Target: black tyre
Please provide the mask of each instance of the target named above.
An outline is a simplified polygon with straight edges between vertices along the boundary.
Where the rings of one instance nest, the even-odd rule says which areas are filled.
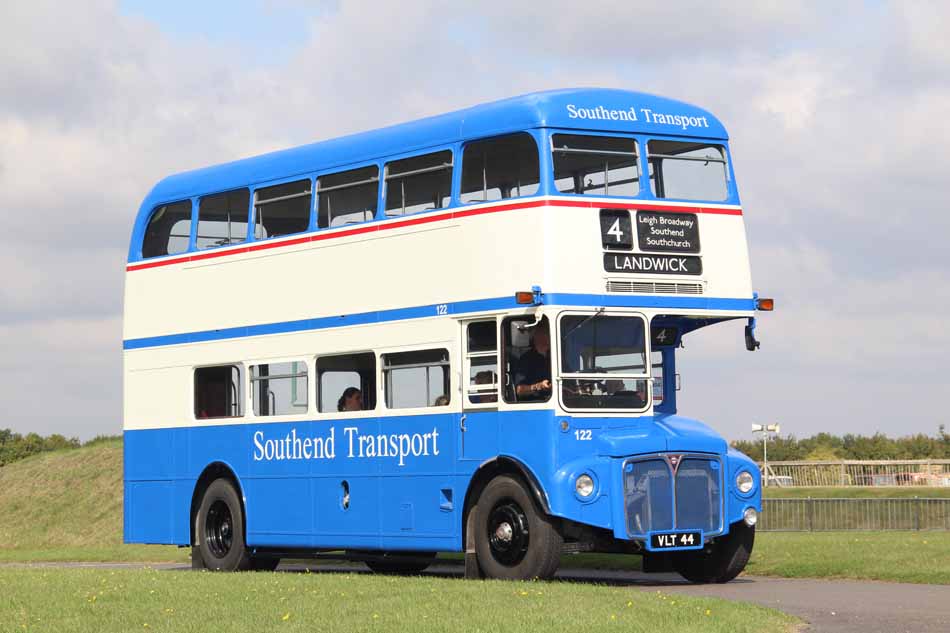
[[[437,553],[431,552],[388,552],[364,561],[371,570],[377,573],[400,574],[418,574],[428,568],[434,561]]]
[[[484,574],[489,578],[526,580],[535,578],[546,579],[554,575],[559,564],[563,541],[562,536],[552,522],[536,505],[526,486],[519,479],[509,476],[499,476],[492,480],[482,492],[473,511],[475,515],[473,523],[475,531],[474,537],[478,564]]]
[[[241,502],[233,484],[228,479],[217,479],[211,483],[205,492],[198,510],[196,520],[196,537],[201,560],[207,569],[218,571],[234,571],[251,569],[253,561],[245,545],[244,534],[244,519]]]
[[[755,528],[747,526],[741,521],[732,525],[728,535],[715,539],[702,550],[677,554],[673,559],[673,566],[676,571],[689,581],[696,583],[725,583],[735,578],[743,571],[750,557],[754,542]]]

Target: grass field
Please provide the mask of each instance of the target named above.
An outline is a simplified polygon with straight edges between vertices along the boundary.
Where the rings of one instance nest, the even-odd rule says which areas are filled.
[[[753,605],[643,591],[639,589],[574,583],[526,583],[376,576],[367,574],[279,573],[220,574],[142,570],[0,570],[0,622],[11,626],[2,630],[73,632],[154,631],[202,632],[207,631],[433,631],[574,631],[617,630],[640,632],[661,630],[665,633],[734,632],[775,633],[792,630],[799,622],[790,616]]]
[[[950,498],[950,487],[926,487],[910,486],[888,487],[856,486],[835,488],[831,487],[809,488],[786,488],[771,486],[763,490],[765,498],[860,498],[864,499],[873,498]]]
[[[950,584],[950,532],[829,532],[825,533],[760,533],[756,535],[755,547],[747,572],[753,574],[799,577],[868,579],[917,583]]]

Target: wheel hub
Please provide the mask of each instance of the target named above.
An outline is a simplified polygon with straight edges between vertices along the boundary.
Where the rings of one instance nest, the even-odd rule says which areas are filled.
[[[523,510],[515,501],[509,499],[498,502],[488,516],[487,532],[491,553],[494,559],[505,566],[514,566],[522,561],[528,549],[529,539],[529,532],[527,518]]]
[[[217,558],[224,558],[230,551],[233,541],[233,521],[230,509],[224,501],[218,499],[210,507],[207,514],[205,524],[205,540],[212,555]]]

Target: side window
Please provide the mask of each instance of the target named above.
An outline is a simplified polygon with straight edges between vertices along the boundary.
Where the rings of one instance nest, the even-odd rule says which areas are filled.
[[[250,385],[254,415],[259,416],[304,414],[308,411],[307,365],[304,361],[252,365],[250,369]]]
[[[386,217],[395,217],[448,206],[450,199],[452,175],[452,152],[448,150],[391,162],[386,165]]]
[[[504,319],[502,326],[504,381],[504,400],[510,403],[534,403],[548,401],[551,396],[551,372],[550,329],[547,317],[543,317],[536,324],[533,316]]]
[[[651,351],[651,363],[653,383],[653,400],[655,405],[662,403],[664,396],[664,375],[663,356],[661,351]]]
[[[555,184],[558,190],[563,193],[610,196],[624,196],[633,197],[639,194],[639,174],[637,160],[636,142],[631,138],[553,134],[552,139],[552,150]]]
[[[497,326],[494,320],[469,323],[466,327],[466,361],[468,379],[466,389],[469,404],[497,404],[499,379],[498,372],[497,349]]]
[[[194,414],[196,418],[201,419],[239,417],[243,416],[243,376],[242,367],[235,365],[224,365],[220,366],[196,368],[194,374]]]
[[[374,409],[376,388],[375,376],[376,359],[372,352],[357,353],[320,357],[316,362],[319,412],[348,412]]]
[[[320,176],[317,180],[318,210],[318,227],[328,228],[363,222],[373,219],[377,210],[379,179],[379,168],[374,165],[357,169]]]
[[[180,253],[188,251],[191,224],[192,208],[192,202],[187,200],[157,207],[152,214],[145,232],[142,247],[142,258],[148,258]]]
[[[720,201],[727,199],[728,195],[726,162],[723,146],[705,143],[658,140],[650,140],[647,145],[650,174],[651,191],[658,198],[668,198],[697,200]]]
[[[198,250],[244,242],[246,238],[250,196],[248,189],[240,189],[203,197],[199,203],[199,211],[196,245]]]
[[[496,200],[537,194],[539,186],[539,164],[538,147],[533,137],[525,132],[506,136],[478,141],[467,144],[464,149],[462,163],[461,201],[465,203]]]
[[[385,386],[386,406],[390,409],[443,406],[448,405],[450,401],[449,356],[446,349],[437,349],[384,354],[382,358]]]
[[[255,193],[254,237],[259,240],[307,231],[310,225],[311,185],[310,179],[259,189]]]

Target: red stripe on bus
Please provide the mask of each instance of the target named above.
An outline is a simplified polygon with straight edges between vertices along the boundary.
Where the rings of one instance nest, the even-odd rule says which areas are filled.
[[[543,200],[504,204],[487,207],[464,209],[442,214],[422,215],[410,219],[393,222],[389,224],[375,224],[349,229],[315,234],[278,242],[269,242],[255,243],[231,250],[217,250],[165,260],[132,264],[127,265],[127,272],[208,259],[212,259],[234,255],[362,234],[425,224],[454,219],[501,212],[548,206],[642,210],[742,216],[742,209],[715,208],[698,206],[672,206],[644,203],[619,203],[576,200]]]

